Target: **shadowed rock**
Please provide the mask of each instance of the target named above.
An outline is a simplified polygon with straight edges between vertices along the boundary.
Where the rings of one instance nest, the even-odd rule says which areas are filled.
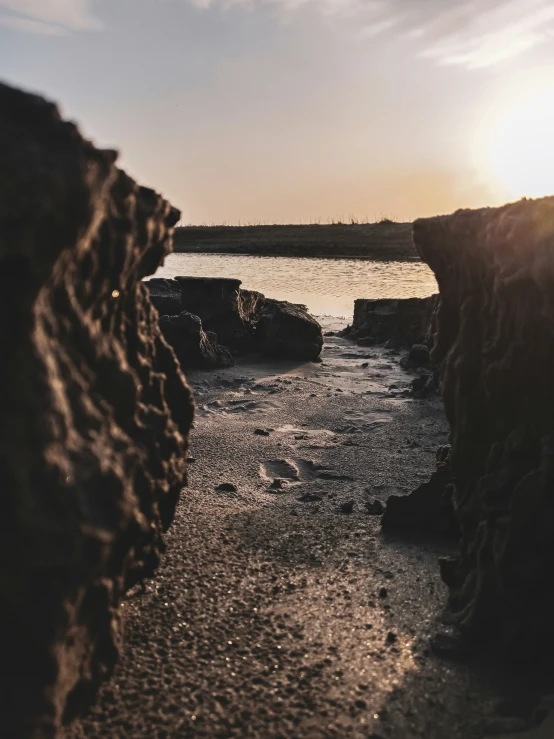
[[[181,289],[179,283],[172,279],[162,278],[152,278],[145,283],[149,290],[151,301],[158,311],[161,316],[179,316],[184,310],[181,300]]]
[[[153,303],[163,316],[165,311],[173,310],[179,313],[185,310],[199,317],[203,330],[216,336],[216,340],[236,354],[255,351],[279,359],[315,360],[320,355],[323,345],[322,328],[303,306],[266,298],[261,293],[240,289],[241,280],[225,278],[208,278],[179,276],[173,280],[157,278],[151,279],[146,283],[150,290]],[[190,357],[205,354],[200,345],[195,351],[185,353],[189,366],[208,366],[190,363]],[[174,334],[166,333],[168,339],[180,355],[178,343],[174,343]],[[164,329],[168,325],[165,320]]]
[[[320,355],[323,345],[322,329],[318,322],[309,315],[305,307],[284,301],[265,299],[256,330],[256,339],[259,349],[266,355],[279,358],[312,361],[317,359]]]
[[[522,201],[499,208],[457,212],[451,216],[420,220],[414,223],[414,240],[419,253],[436,274],[441,298],[436,318],[432,361],[440,367],[441,390],[452,433],[450,459],[454,507],[461,532],[460,558],[443,566],[443,574],[450,588],[450,604],[464,633],[506,646],[512,651],[535,653],[553,648],[554,590],[552,579],[554,568],[554,346],[554,197],[535,201]]]
[[[147,282],[154,304],[162,315],[176,315],[186,311],[200,318],[204,331],[216,333],[219,342],[234,352],[248,351],[253,349],[255,327],[263,297],[260,293],[240,289],[241,281],[237,279],[193,277],[179,276],[172,280],[159,278],[153,278]]]
[[[437,466],[429,481],[422,484],[409,495],[389,496],[382,519],[382,527],[386,530],[396,532],[426,533],[439,534],[449,538],[459,538],[459,530],[452,503],[451,472],[448,458],[451,446],[442,446],[437,450]]]
[[[3,506],[0,528],[0,723],[3,737],[55,737],[62,719],[67,720],[93,699],[99,684],[112,670],[122,636],[118,606],[126,589],[155,570],[164,547],[163,531],[169,526],[186,474],[187,435],[194,415],[191,394],[173,353],[159,332],[157,311],[152,306],[142,278],[154,271],[171,248],[171,232],[179,213],[153,191],[140,187],[114,166],[115,152],[96,150],[72,124],[61,121],[55,105],[0,84],[0,385],[0,476]]]
[[[344,335],[357,341],[372,343],[382,343],[389,341],[400,346],[409,346],[426,342],[438,296],[434,295],[426,298],[390,299],[355,299],[353,324],[344,331]]]
[[[204,332],[200,318],[184,310],[180,315],[165,315],[161,316],[159,325],[165,338],[174,349],[178,359],[183,367],[191,367],[205,369],[230,366],[233,362],[232,354],[225,348],[219,345],[217,335]]]

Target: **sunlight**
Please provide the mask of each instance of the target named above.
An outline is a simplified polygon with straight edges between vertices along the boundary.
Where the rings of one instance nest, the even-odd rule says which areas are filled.
[[[499,193],[510,198],[529,197],[538,197],[554,194],[554,147],[553,143],[554,121],[554,83],[551,79],[539,78],[530,86],[514,86],[506,98],[492,105],[480,129],[476,154],[479,168]]]

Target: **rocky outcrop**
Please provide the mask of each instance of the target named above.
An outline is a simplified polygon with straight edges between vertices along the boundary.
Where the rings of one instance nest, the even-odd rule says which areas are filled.
[[[251,351],[254,347],[254,330],[263,298],[260,293],[240,289],[241,281],[237,279],[192,277],[180,276],[172,280],[167,279],[153,278],[147,282],[153,302],[161,315],[177,315],[183,311],[200,317],[204,331],[216,334],[220,343],[234,352]]]
[[[395,532],[419,533],[423,532],[441,535],[450,539],[457,539],[459,535],[459,529],[454,510],[452,498],[452,475],[449,459],[451,447],[447,445],[439,447],[437,451],[437,461],[436,468],[429,481],[422,484],[409,495],[397,496],[393,495],[388,498],[382,521],[383,529]]]
[[[233,362],[233,358],[228,349],[219,345],[217,334],[204,332],[202,323],[199,317],[183,310],[179,315],[164,315],[160,317],[159,325],[165,338],[174,349],[178,359],[183,367],[193,367],[203,369],[210,369],[230,366]]]
[[[227,366],[228,349],[234,354],[249,352],[260,352],[264,355],[282,359],[316,360],[319,356],[323,346],[322,328],[309,314],[305,307],[267,298],[258,292],[241,289],[239,279],[190,277],[181,276],[172,280],[168,279],[154,278],[146,282],[153,302],[162,316],[173,315],[170,320],[162,317],[161,324],[167,339],[175,349],[185,367]],[[183,311],[199,319],[199,332],[194,326],[190,319],[176,321],[177,316]],[[198,337],[205,336],[204,331],[210,338],[212,349],[207,350]],[[183,345],[183,338],[188,331],[188,337]],[[177,323],[181,327],[176,332]]]
[[[308,313],[305,307],[297,305],[284,301],[265,299],[262,308],[256,331],[256,338],[258,347],[265,355],[285,359],[293,359],[307,361],[315,361],[320,355],[323,345],[322,327]]]
[[[116,153],[96,150],[72,124],[61,121],[55,105],[0,84],[0,385],[0,476],[3,505],[0,540],[0,726],[9,739],[55,737],[61,722],[70,718],[93,698],[100,681],[110,673],[116,659],[121,638],[119,603],[126,589],[155,570],[186,474],[187,435],[194,415],[191,394],[173,353],[159,332],[157,316],[141,279],[155,270],[171,248],[171,232],[179,213],[153,191],[138,186],[114,165]]]
[[[164,278],[151,278],[145,283],[149,291],[151,301],[158,311],[161,316],[176,316],[182,313],[184,309],[181,300],[181,289],[179,284],[176,280]]]
[[[344,335],[361,343],[377,344],[389,341],[398,346],[408,346],[424,343],[427,338],[438,296],[434,295],[426,298],[388,299],[355,299],[353,324],[345,330]]]
[[[461,533],[461,556],[443,563],[443,576],[450,588],[450,605],[463,633],[507,647],[511,652],[544,653],[553,647],[554,589],[552,578],[554,563],[554,394],[552,375],[554,367],[554,197],[535,201],[525,200],[499,208],[457,212],[451,216],[420,220],[414,223],[414,240],[419,253],[436,274],[441,298],[436,319],[432,360],[439,366],[442,395],[451,430],[452,448],[449,459],[451,468],[453,503]]]

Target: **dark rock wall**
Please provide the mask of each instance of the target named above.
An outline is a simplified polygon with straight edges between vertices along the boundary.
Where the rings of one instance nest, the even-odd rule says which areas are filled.
[[[353,321],[352,326],[347,329],[344,335],[355,340],[362,340],[372,343],[382,343],[389,341],[398,345],[412,345],[426,341],[437,300],[436,295],[425,298],[388,299],[355,299]]]
[[[457,212],[451,216],[415,221],[414,240],[419,253],[433,270],[439,284],[441,300],[434,324],[433,361],[440,366],[441,392],[452,431],[450,461],[453,484],[453,502],[461,532],[461,557],[443,564],[443,575],[450,588],[450,602],[463,632],[508,646],[512,650],[544,650],[552,647],[554,608],[554,390],[552,375],[554,368],[554,197],[535,201],[522,201],[499,208]]]
[[[187,437],[193,417],[192,397],[173,353],[159,332],[158,317],[141,279],[154,271],[171,248],[171,232],[179,213],[153,191],[139,187],[114,165],[116,154],[94,149],[72,124],[61,121],[55,105],[0,84],[0,387],[0,479],[3,507],[0,525],[0,722],[2,737],[54,737],[61,722],[86,705],[116,660],[121,633],[118,605],[125,590],[155,569],[164,548],[163,531],[170,523],[186,474]]]

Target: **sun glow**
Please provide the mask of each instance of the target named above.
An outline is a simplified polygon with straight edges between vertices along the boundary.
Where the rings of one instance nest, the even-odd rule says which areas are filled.
[[[548,80],[543,76],[536,77],[530,85],[516,84],[508,94],[491,105],[479,129],[476,152],[476,163],[482,173],[491,184],[499,196],[504,198],[537,197],[554,194],[554,79],[551,74]]]

